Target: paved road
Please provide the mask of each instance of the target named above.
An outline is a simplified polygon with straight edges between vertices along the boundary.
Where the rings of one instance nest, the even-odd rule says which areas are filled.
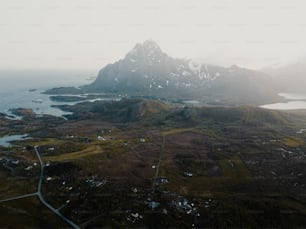
[[[0,203],[1,203],[14,200],[25,198],[30,197],[36,196],[38,193],[36,192],[37,193],[33,193],[19,196],[5,199],[1,200],[0,199]]]
[[[74,228],[75,228],[79,229],[80,227],[70,220],[68,219],[63,215],[62,215],[58,209],[56,209],[49,204],[44,198],[41,193],[41,188],[43,179],[44,169],[45,166],[40,156],[40,154],[38,150],[38,146],[35,146],[34,148],[37,156],[39,160],[41,168],[39,180],[38,185],[38,190],[37,195],[41,202],[47,207],[55,214],[59,216],[59,217],[70,225]]]
[[[152,190],[155,191],[156,183],[156,181],[159,175],[160,166],[163,154],[165,142],[165,136],[163,136],[163,140],[160,152],[159,160],[156,167],[156,171],[154,179],[153,178]]]
[[[38,160],[39,158],[40,166],[40,175],[37,189],[39,194],[40,192],[41,194],[42,179],[43,181],[44,168],[45,166],[41,158],[38,150],[38,146],[36,146],[34,147]]]
[[[26,198],[30,197],[37,196],[41,202],[55,214],[59,216],[60,218],[71,226],[76,229],[79,229],[80,227],[70,220],[68,219],[63,215],[62,215],[60,211],[58,211],[62,208],[56,209],[49,204],[44,198],[41,192],[42,183],[43,179],[44,169],[45,166],[42,160],[39,152],[38,149],[39,146],[35,146],[34,148],[38,159],[39,159],[40,165],[40,174],[37,188],[37,192],[29,194],[22,195],[15,197],[0,200],[0,203],[11,201],[19,199]]]

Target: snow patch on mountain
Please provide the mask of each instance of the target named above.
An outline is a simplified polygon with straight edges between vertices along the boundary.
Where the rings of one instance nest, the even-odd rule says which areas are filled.
[[[201,64],[195,62],[191,60],[188,62],[188,65],[191,71],[192,70],[195,74],[199,74],[201,68]]]
[[[182,72],[183,77],[184,76],[190,76],[191,74],[191,73],[185,70]]]
[[[172,76],[179,76],[179,74],[172,72],[169,74]]]
[[[221,74],[218,72],[214,73],[216,74],[211,74],[208,68],[208,66],[207,64],[203,64],[197,63],[191,60],[190,60],[188,64],[189,67],[191,71],[203,81],[203,80],[208,81],[212,81],[218,78]]]

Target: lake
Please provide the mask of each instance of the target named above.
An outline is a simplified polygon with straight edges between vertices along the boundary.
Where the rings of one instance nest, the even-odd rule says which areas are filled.
[[[12,141],[17,141],[29,139],[28,134],[24,134],[22,135],[9,135],[1,137],[0,138],[0,145],[6,147],[10,146]]]
[[[268,104],[260,106],[261,108],[277,110],[293,110],[306,109],[306,93],[279,93],[279,95],[287,100],[288,100],[288,102],[284,102],[278,103]]]

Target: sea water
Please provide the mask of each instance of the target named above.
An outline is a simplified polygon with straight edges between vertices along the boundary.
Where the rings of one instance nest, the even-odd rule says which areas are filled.
[[[41,94],[41,92],[54,87],[71,86],[77,87],[83,85],[91,83],[92,80],[92,76],[96,74],[94,70],[80,70],[76,71],[64,70],[20,70],[16,71],[8,70],[0,70],[0,112],[11,115],[11,109],[20,108],[26,108],[33,109],[34,112],[38,114],[47,114],[57,116],[62,116],[69,113],[56,108],[50,107],[53,105],[63,104],[62,103],[51,101],[48,95]],[[88,81],[90,77],[91,81]]]

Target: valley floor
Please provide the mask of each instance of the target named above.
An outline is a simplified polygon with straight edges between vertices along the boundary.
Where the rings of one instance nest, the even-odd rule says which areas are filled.
[[[5,135],[8,130],[18,133],[30,133],[32,138],[17,143],[11,147],[2,147],[0,151],[0,227],[9,228],[147,228],[293,228],[306,226],[306,153],[306,132],[302,131],[303,118],[285,123],[263,122],[242,122],[234,120],[219,122],[205,118],[198,120],[171,120],[164,118],[157,125],[154,119],[124,123],[114,123],[95,118],[87,119],[65,120],[49,117],[37,118],[30,116],[20,120],[1,119],[1,135]],[[53,207],[48,208],[44,201]],[[37,187],[41,181],[41,190]]]

